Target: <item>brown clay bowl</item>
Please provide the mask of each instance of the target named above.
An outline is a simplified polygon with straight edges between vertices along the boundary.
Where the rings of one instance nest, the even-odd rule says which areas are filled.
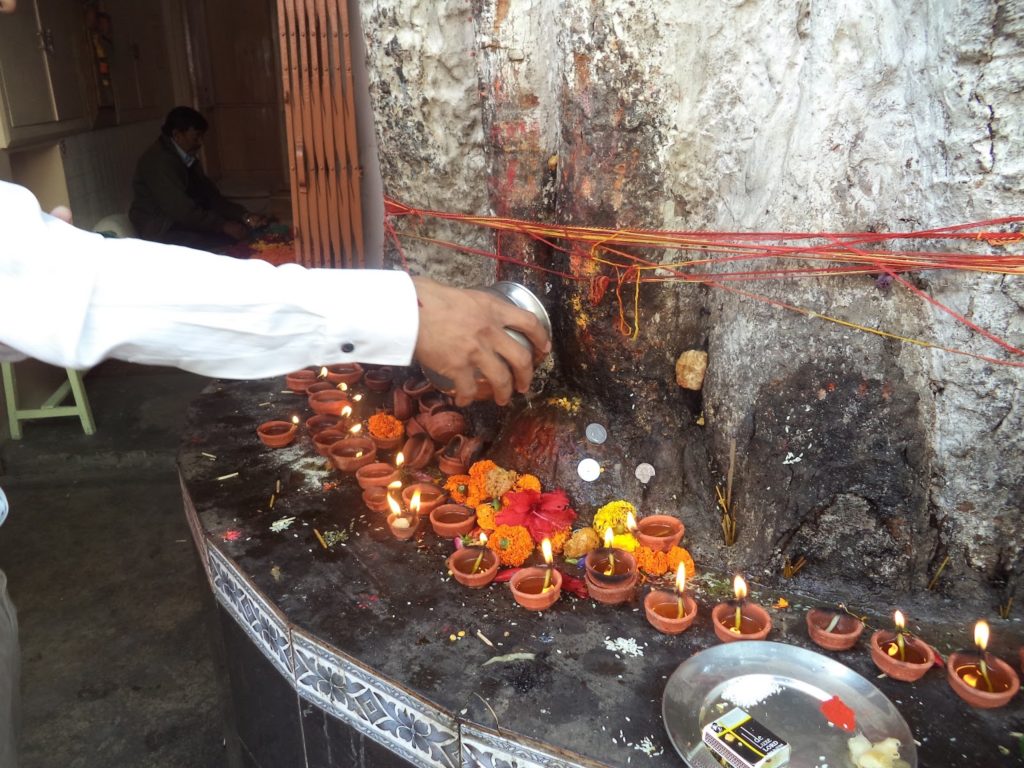
[[[637,582],[637,575],[634,570],[628,579],[611,583],[598,582],[592,579],[589,573],[586,574],[585,579],[589,595],[594,601],[608,605],[617,605],[632,600]]]
[[[651,515],[640,519],[637,523],[637,529],[633,534],[640,544],[655,551],[666,552],[679,543],[685,530],[684,524],[676,518],[668,515]]]
[[[365,386],[370,390],[376,392],[386,392],[391,388],[394,374],[393,368],[386,366],[365,371],[363,378]]]
[[[435,448],[433,442],[426,433],[410,434],[402,448],[402,452],[405,459],[405,465],[411,469],[421,469],[427,466],[433,458]]]
[[[306,392],[308,386],[316,382],[317,378],[317,373],[311,369],[304,369],[286,374],[286,387],[294,392],[301,393]]]
[[[364,372],[362,366],[357,363],[345,363],[326,366],[327,370],[327,380],[333,384],[345,383],[350,386],[358,382],[362,377]]]
[[[365,506],[372,511],[377,512],[389,512],[390,508],[387,502],[387,497],[388,491],[386,487],[374,486],[363,490],[362,497]]]
[[[431,414],[451,406],[453,401],[446,394],[433,390],[422,395],[418,400],[418,409],[420,413],[427,414]]]
[[[293,422],[273,420],[263,423],[258,426],[257,431],[258,437],[267,447],[274,448],[281,448],[286,446],[293,442],[297,433],[297,427]]]
[[[337,389],[336,386],[328,381],[324,380],[318,380],[306,388],[306,394],[311,395],[317,392]]]
[[[402,488],[402,499],[406,508],[411,508],[411,502],[416,491],[420,491],[420,501],[419,516],[427,516],[437,507],[444,503],[447,498],[447,493],[440,487],[431,483],[415,483]]]
[[[635,579],[637,570],[636,561],[632,554],[624,550],[615,548],[610,550],[603,548],[591,552],[586,556],[585,567],[587,577],[596,584],[611,586],[617,583]],[[607,574],[612,561],[614,557],[614,573]]]
[[[512,594],[516,602],[521,606],[529,610],[543,611],[552,606],[560,597],[562,578],[561,574],[557,569],[542,567],[531,567],[522,569],[514,574],[509,583]],[[544,578],[550,569],[550,580],[548,588],[542,591]]]
[[[434,389],[433,385],[425,377],[411,377],[404,382],[402,388],[413,400],[416,400],[424,394]]]
[[[371,433],[368,433],[370,438],[380,451],[384,452],[393,450],[403,445],[406,439],[405,434],[388,438],[375,436]]]
[[[845,614],[839,614],[839,621],[831,632],[827,631],[829,625],[837,614],[835,612],[817,608],[812,608],[807,612],[806,619],[809,636],[818,645],[826,650],[835,651],[847,650],[853,647],[857,642],[864,629],[864,623],[855,617]]]
[[[415,401],[401,388],[395,388],[392,395],[392,412],[398,420],[406,421],[412,417],[416,411]]]
[[[644,607],[647,620],[657,631],[671,635],[678,634],[688,629],[695,619],[697,614],[697,605],[695,601],[688,593],[683,596],[683,612],[681,617],[678,613],[678,596],[673,593],[661,590],[651,590],[644,599]]]
[[[327,429],[338,429],[342,428],[342,417],[331,414],[316,414],[305,421],[305,426],[309,435],[314,436],[318,433]]]
[[[892,631],[881,630],[874,632],[870,640],[870,649],[871,657],[876,666],[889,677],[904,682],[913,682],[921,678],[932,668],[934,661],[932,648],[916,637],[905,635],[905,660],[901,660],[896,656],[890,656],[887,651],[889,645],[895,641],[896,633]]]
[[[729,603],[718,603],[712,611],[712,623],[716,636],[723,642],[728,642],[748,640],[763,640],[769,633],[772,625],[771,618],[765,609],[755,603],[745,601],[742,607],[741,632],[737,633],[730,629],[734,626],[735,604]]]
[[[324,429],[314,435],[312,439],[316,452],[325,457],[329,457],[329,450],[331,446],[340,441],[350,437],[349,433],[335,429]]]
[[[379,462],[375,462],[363,466],[357,469],[355,475],[358,485],[364,490],[374,487],[387,487],[390,483],[400,479],[401,470],[390,464]]]
[[[498,570],[498,559],[494,552],[484,547],[466,547],[453,553],[447,560],[448,569],[459,583],[470,588],[483,588],[492,582]],[[471,571],[480,554],[482,549],[483,555],[479,569],[475,572]]]
[[[468,534],[476,524],[476,516],[474,511],[468,507],[458,504],[442,504],[435,507],[429,514],[430,523],[436,535],[443,538],[452,538]]]
[[[424,426],[433,441],[441,445],[447,444],[455,435],[463,433],[467,427],[465,418],[460,412],[452,410],[439,410],[424,416]]]
[[[339,416],[345,406],[350,406],[351,402],[348,395],[336,389],[333,388],[314,393],[308,397],[308,402],[310,407],[316,414],[325,415],[332,415]]]
[[[447,456],[443,450],[437,452],[436,456],[438,469],[444,474],[448,476],[466,474],[468,468],[460,459]]]
[[[401,541],[406,541],[414,537],[420,525],[420,518],[415,515],[400,518],[407,523],[407,527],[400,527],[396,523],[400,516],[392,513],[387,516],[387,522],[392,535],[397,539]]]
[[[992,691],[988,690],[985,683],[978,670],[978,654],[972,654],[956,652],[949,655],[946,666],[948,683],[957,695],[973,707],[987,709],[1002,707],[1016,695],[1020,688],[1019,677],[1008,663],[990,654],[986,654],[986,662],[989,681],[992,685]],[[965,675],[972,674],[977,680],[977,684],[972,686],[965,679]]]
[[[328,450],[328,457],[337,469],[342,472],[353,473],[363,466],[375,462],[377,450],[372,440],[362,437],[347,437],[332,444]]]

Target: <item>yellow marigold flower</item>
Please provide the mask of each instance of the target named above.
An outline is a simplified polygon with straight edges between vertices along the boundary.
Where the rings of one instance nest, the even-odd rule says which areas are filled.
[[[612,546],[615,548],[621,549],[628,552],[633,552],[639,545],[634,536],[630,533],[625,533],[614,536]]]
[[[528,530],[523,526],[515,526],[499,525],[489,539],[486,545],[498,556],[500,564],[510,566],[519,566],[529,557],[533,550],[534,543]]]
[[[603,537],[605,531],[608,527],[612,528],[615,534],[622,534],[627,533],[626,520],[628,513],[632,513],[635,519],[637,515],[636,508],[630,502],[623,500],[616,500],[603,505],[594,516],[593,528]]]
[[[542,492],[542,486],[540,480],[535,476],[531,474],[523,474],[518,476],[513,489],[514,491],[518,492],[526,490],[533,490],[538,492]]]

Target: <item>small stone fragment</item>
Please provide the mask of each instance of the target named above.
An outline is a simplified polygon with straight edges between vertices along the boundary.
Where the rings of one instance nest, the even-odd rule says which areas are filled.
[[[687,350],[680,355],[675,364],[675,375],[677,384],[683,388],[698,391],[702,388],[703,382],[707,367],[708,355],[704,350]]]

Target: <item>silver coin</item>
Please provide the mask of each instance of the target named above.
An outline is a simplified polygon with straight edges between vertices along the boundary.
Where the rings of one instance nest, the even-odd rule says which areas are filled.
[[[593,482],[601,475],[601,468],[597,461],[591,458],[585,458],[578,464],[577,471],[580,478],[587,482]]]
[[[646,484],[655,476],[656,472],[654,467],[650,464],[645,462],[638,465],[635,469],[635,476],[641,483]]]
[[[585,433],[587,440],[593,444],[601,445],[607,440],[608,434],[606,428],[602,425],[598,423],[589,423],[585,429]]]

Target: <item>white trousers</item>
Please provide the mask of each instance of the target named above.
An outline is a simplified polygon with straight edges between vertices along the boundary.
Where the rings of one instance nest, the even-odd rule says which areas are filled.
[[[20,694],[20,659],[18,639],[18,626],[15,608],[8,595],[6,574],[0,569],[0,768],[17,768],[16,745],[17,741]]]

